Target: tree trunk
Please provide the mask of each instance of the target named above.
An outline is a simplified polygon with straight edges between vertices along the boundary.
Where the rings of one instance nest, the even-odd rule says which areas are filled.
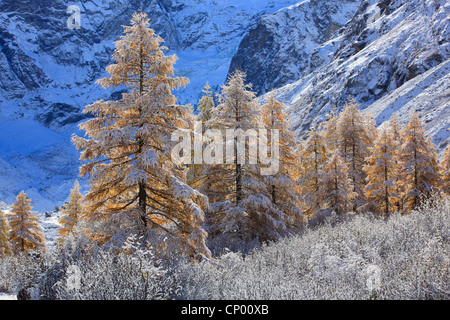
[[[141,212],[141,220],[143,221],[144,227],[147,227],[146,212],[146,200],[147,196],[146,189],[146,185],[144,181],[140,181],[138,186],[139,190],[138,191],[138,205]],[[144,91],[144,86],[143,82],[144,78],[144,58],[143,60],[144,55],[142,45],[140,47],[140,51],[139,80],[139,96],[141,97]],[[138,145],[138,154],[140,154],[144,145],[144,142],[140,136],[137,137]],[[142,109],[139,108],[140,114]]]
[[[235,134],[234,141],[234,145],[235,167],[235,172],[236,178],[235,176],[236,190],[236,204],[239,204],[243,197],[242,192],[242,165],[238,163],[237,156],[237,137]],[[239,105],[237,101],[235,103],[235,122],[237,125],[240,121],[239,109]],[[238,129],[236,125],[235,126],[235,130]],[[245,148],[245,143],[244,146]]]

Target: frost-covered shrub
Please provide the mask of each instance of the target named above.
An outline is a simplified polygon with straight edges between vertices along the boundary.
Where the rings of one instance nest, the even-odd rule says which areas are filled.
[[[79,259],[71,261],[67,260],[65,264],[65,276],[56,283],[59,299],[106,300],[133,300],[156,299],[169,299],[176,294],[177,287],[174,276],[161,266],[161,262],[155,259],[152,248],[147,246],[143,248],[136,237],[130,237],[125,243],[120,252],[110,249],[91,248],[90,252]]]
[[[182,289],[179,298],[190,299],[449,299],[449,278],[448,267],[450,247],[449,236],[449,218],[450,200],[433,203],[429,203],[405,216],[394,214],[387,221],[374,218],[370,215],[358,215],[342,222],[326,222],[315,228],[306,230],[301,236],[294,236],[266,246],[246,256],[230,252],[217,259],[217,263],[206,262],[187,266],[179,270]]]
[[[84,236],[66,242],[52,255],[38,259],[34,256],[8,256],[0,258],[0,290],[16,294],[21,288],[28,288],[35,294],[31,298],[50,299],[270,299],[449,299],[450,199],[426,203],[420,208],[406,215],[394,214],[384,221],[369,214],[362,214],[340,219],[332,215],[313,227],[306,228],[301,235],[296,235],[265,245],[248,253],[229,251],[212,260],[191,263],[180,251],[170,255],[170,243],[153,248],[157,243],[147,246],[147,242],[137,237],[127,237],[119,251],[115,246],[100,248]]]
[[[40,281],[46,262],[46,257],[41,254],[35,253],[29,253],[27,254],[20,254],[12,256],[0,256],[0,292],[6,292],[16,294],[21,290],[25,290],[30,299],[39,299],[39,291]]]

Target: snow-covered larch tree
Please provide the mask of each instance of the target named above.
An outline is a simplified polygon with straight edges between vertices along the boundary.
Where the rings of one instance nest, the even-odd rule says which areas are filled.
[[[59,219],[60,227],[58,232],[63,238],[67,235],[72,232],[74,227],[82,217],[83,207],[82,205],[83,197],[80,191],[80,186],[78,180],[76,180],[73,188],[70,193],[69,197],[69,201],[66,205],[62,211],[61,217]]]
[[[336,105],[331,110],[326,116],[326,120],[322,125],[321,123],[322,130],[320,131],[328,153],[332,153],[336,150],[340,151],[339,149],[340,141],[338,129],[338,119],[339,115]]]
[[[368,209],[380,214],[387,216],[396,209],[396,203],[398,203],[398,196],[396,192],[396,181],[398,169],[398,162],[396,158],[396,150],[391,133],[388,129],[382,128],[379,133],[378,136],[370,150],[371,155],[366,158],[367,164],[363,167],[367,175],[366,178],[367,184],[364,190],[366,194],[368,202]]]
[[[394,182],[393,189],[397,196],[396,209],[402,212],[403,208],[403,201],[402,194],[404,193],[403,186],[400,182],[402,178],[401,175],[400,158],[402,154],[402,147],[404,140],[403,134],[404,128],[399,119],[395,111],[388,122],[387,126],[393,147],[394,154],[393,155],[394,160],[397,164],[395,169],[397,170],[392,172],[393,175],[392,178]]]
[[[204,95],[203,96],[198,102],[197,109],[199,110],[199,114],[197,115],[196,120],[202,123],[203,128],[203,132],[207,129],[206,125],[213,115],[213,111],[215,107],[215,104],[213,94],[211,90],[211,88],[208,82],[207,82],[203,90],[202,91]]]
[[[327,161],[327,150],[325,141],[320,130],[319,131],[315,123],[312,125],[307,138],[303,143],[302,149],[300,155],[300,160],[303,170],[301,177],[298,181],[300,188],[305,208],[304,211],[308,216],[313,216],[321,211],[321,190],[323,187],[321,183]]]
[[[222,87],[222,91],[219,100],[220,104],[215,108],[213,118],[208,122],[208,127],[221,133],[225,140],[225,164],[208,164],[202,184],[202,189],[209,197],[211,204],[211,209],[209,213],[208,231],[213,238],[230,248],[234,245],[279,238],[286,229],[286,225],[291,218],[276,207],[272,200],[271,190],[265,182],[261,174],[261,166],[258,159],[249,155],[257,152],[258,136],[250,134],[247,142],[247,133],[256,133],[260,127],[260,112],[259,107],[255,101],[255,93],[251,91],[251,85],[245,83],[245,75],[242,71],[236,70]],[[233,132],[233,137],[226,136],[229,131]],[[238,152],[244,156],[241,160],[238,156]],[[241,149],[238,150],[239,139]]]
[[[9,240],[9,228],[5,213],[0,209],[0,257],[3,255],[9,255],[11,252],[11,246]]]
[[[271,134],[277,133],[279,137],[278,146],[272,146],[272,139],[267,137],[267,145],[269,151],[273,147],[278,147],[279,166],[278,170],[272,174],[263,176],[263,180],[268,187],[270,192],[272,201],[279,209],[290,217],[293,222],[292,227],[297,228],[304,222],[305,218],[300,208],[301,195],[297,192],[296,183],[299,175],[298,170],[299,166],[297,152],[297,143],[290,128],[291,125],[287,114],[284,109],[284,105],[280,102],[271,94],[261,108],[262,120],[264,128]]]
[[[323,208],[323,211],[334,212],[339,215],[343,215],[352,209],[353,201],[357,195],[353,190],[352,181],[348,174],[348,167],[341,157],[338,150],[336,150],[329,155],[325,167],[324,172],[319,181],[321,188],[319,192],[320,202]]]
[[[27,196],[23,190],[16,198],[16,202],[12,204],[11,214],[9,215],[10,235],[10,240],[13,253],[29,253],[32,251],[38,251],[42,252],[46,250],[45,236],[41,228],[38,223],[40,218],[30,212],[32,208],[30,205],[31,201]]]
[[[369,155],[369,151],[372,143],[374,128],[371,128],[372,124],[362,115],[355,100],[351,99],[344,107],[342,111],[339,115],[337,126],[340,143],[339,147],[342,158],[347,165],[348,169],[348,174],[351,180],[351,184],[356,195],[353,201],[352,210],[355,212],[366,203],[364,190],[365,184],[365,173],[363,169],[366,157]]]
[[[402,153],[400,160],[402,178],[399,182],[403,188],[403,197],[405,200],[406,210],[412,210],[417,208],[423,198],[427,198],[431,196],[432,192],[437,190],[440,186],[440,180],[437,155],[434,145],[429,137],[425,133],[425,124],[419,117],[419,115],[415,110],[403,132],[404,142],[402,146]]]
[[[134,13],[130,26],[126,26],[120,40],[115,42],[116,49],[112,57],[115,62],[106,68],[109,76],[97,81],[104,87],[120,87],[128,90],[119,101],[98,101],[86,107],[83,112],[95,116],[81,124],[80,128],[85,131],[88,138],[73,136],[73,141],[81,152],[81,160],[86,162],[79,171],[82,176],[89,176],[89,190],[85,196],[85,206],[86,217],[105,226],[105,240],[110,239],[114,234],[130,232],[142,234],[160,231],[172,234],[192,254],[210,255],[205,243],[207,235],[201,226],[204,220],[204,211],[208,205],[207,198],[186,184],[186,168],[172,158],[172,150],[179,141],[172,141],[172,134],[177,130],[192,128],[193,118],[193,107],[176,105],[177,100],[172,92],[190,81],[186,78],[174,76],[174,64],[178,58],[174,55],[166,56],[164,51],[168,49],[160,44],[164,41],[149,26],[149,19],[145,13]]]
[[[203,153],[207,142],[204,136],[205,133],[208,129],[208,124],[212,117],[215,106],[213,95],[208,81],[202,91],[204,95],[199,99],[197,106],[199,113],[195,116],[196,126],[194,129],[194,143],[193,158],[194,160],[187,173],[187,180],[190,186],[200,189],[202,184],[201,180],[205,177],[204,171],[205,169],[205,165],[203,161]],[[202,160],[200,162],[196,159]]]
[[[442,154],[442,159],[440,164],[442,169],[442,189],[445,195],[450,195],[450,143],[445,149],[443,155]]]

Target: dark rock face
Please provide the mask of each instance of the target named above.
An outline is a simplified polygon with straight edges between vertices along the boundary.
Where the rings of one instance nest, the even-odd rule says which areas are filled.
[[[238,51],[233,57],[230,66],[229,75],[237,69],[247,71],[247,81],[253,84],[253,89],[259,94],[266,85],[266,81],[275,82],[270,75],[278,74],[280,70],[280,66],[268,63],[261,58],[262,57],[268,60],[274,55],[273,52],[276,52],[278,45],[274,43],[274,35],[264,24],[259,24],[249,32],[240,43]]]
[[[450,115],[448,97],[448,73],[450,54],[450,25],[449,21],[450,7],[446,0],[363,0],[355,14],[337,33],[333,39],[317,47],[311,55],[309,69],[289,85],[275,90],[275,96],[289,106],[289,112],[298,137],[301,137],[313,121],[321,122],[333,106],[340,108],[347,102],[349,97],[355,98],[362,108],[373,115],[378,124],[383,123],[396,111],[402,121],[407,122],[409,113],[414,108],[422,111],[427,120],[427,129],[437,145],[442,145],[449,139]],[[327,51],[331,54],[328,60],[324,60],[321,51]]]
[[[83,68],[83,73],[76,76],[76,85],[91,83],[100,76],[104,69],[111,61],[110,57],[114,49],[112,43],[108,44],[103,43],[117,40],[123,31],[122,25],[128,24],[132,13],[139,8],[145,8],[151,19],[152,26],[165,40],[167,46],[176,49],[180,46],[175,26],[165,8],[171,1],[133,0],[127,2],[111,2],[104,7],[92,6],[81,6],[82,22],[82,28],[78,30],[67,28],[66,21],[70,15],[66,12],[67,4],[63,1],[45,1],[27,0],[23,1],[3,0],[0,4],[0,12],[5,13],[0,16],[0,62],[4,62],[0,68],[3,75],[0,81],[0,94],[6,98],[23,97],[28,91],[44,87],[53,81],[52,76],[47,74],[46,66],[48,62],[41,61],[45,54],[57,65],[70,67]],[[73,79],[59,79],[68,84],[73,84]],[[66,84],[56,83],[57,87]]]
[[[358,6],[359,0],[348,0],[337,3],[333,1],[308,1],[284,9],[272,14],[263,15],[257,24],[244,37],[240,44],[237,52],[231,61],[229,74],[237,68],[247,72],[247,81],[253,84],[253,90],[259,94],[262,94],[296,80],[303,74],[312,68],[316,68],[328,60],[328,57],[320,57],[317,53],[312,57],[315,49],[332,38],[344,23],[352,17]]]
[[[37,120],[43,125],[49,128],[57,129],[69,124],[74,124],[90,116],[86,114],[82,114],[80,109],[71,105],[64,103],[53,103],[46,111],[36,116],[36,120]]]

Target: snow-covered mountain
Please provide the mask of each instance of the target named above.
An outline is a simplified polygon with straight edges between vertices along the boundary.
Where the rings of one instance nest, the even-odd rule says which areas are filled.
[[[352,18],[362,0],[308,0],[282,9],[274,13],[269,13],[262,16],[254,27],[250,29],[241,42],[237,51],[230,64],[230,73],[237,68],[247,71],[247,81],[253,84],[253,90],[259,94],[265,93],[273,89],[295,81],[304,75],[316,69],[330,60],[330,53],[334,53],[336,41],[329,43],[320,50],[314,51],[320,46],[332,39],[343,25]]]
[[[262,14],[272,12],[296,2],[296,0],[258,0],[251,1],[229,0],[225,1],[209,0],[123,0],[119,1],[89,0],[78,1],[66,0],[1,0],[0,5],[0,199],[10,203],[14,201],[16,195],[23,189],[30,197],[36,210],[51,210],[65,200],[78,174],[78,155],[70,140],[71,133],[81,134],[75,125],[84,117],[79,113],[83,107],[99,99],[114,99],[120,97],[120,91],[104,90],[94,82],[105,75],[105,67],[112,61],[110,57],[114,49],[114,41],[118,40],[123,31],[122,25],[128,25],[133,12],[141,9],[151,17],[151,27],[165,39],[165,45],[180,58],[174,72],[191,79],[191,85],[176,94],[180,102],[195,104],[207,80],[216,89],[226,79],[229,63],[246,31],[255,23]],[[77,5],[81,10],[81,29],[69,29],[66,23],[71,14],[66,12],[69,5]]]
[[[216,91],[235,67],[244,69],[257,92],[264,93],[274,88],[276,97],[287,104],[298,138],[314,119],[321,120],[333,105],[342,106],[348,96],[354,96],[365,110],[372,112],[379,125],[396,110],[405,122],[410,109],[417,108],[425,114],[428,131],[442,148],[449,140],[449,29],[450,3],[446,0],[248,0],[123,0],[117,1],[95,0],[1,0],[0,5],[0,199],[11,204],[19,192],[25,190],[37,211],[50,211],[65,201],[78,174],[78,154],[69,139],[73,133],[81,135],[76,125],[84,118],[79,112],[84,106],[100,99],[118,99],[122,91],[104,90],[94,82],[105,75],[105,67],[110,63],[115,41],[120,37],[133,12],[141,9],[151,17],[151,27],[165,39],[168,48],[179,57],[175,70],[176,74],[190,78],[189,86],[175,94],[181,103],[196,103],[207,80]],[[77,5],[81,10],[81,29],[69,29],[65,23],[71,14],[66,12],[68,5]]]
[[[442,148],[449,144],[450,128],[450,90],[449,86],[450,30],[450,1],[444,0],[363,0],[352,18],[328,41],[316,47],[310,57],[309,66],[297,80],[290,79],[293,82],[275,90],[275,96],[289,106],[289,111],[297,136],[302,136],[305,129],[308,129],[313,120],[322,121],[333,106],[342,107],[349,97],[354,97],[365,111],[372,113],[379,126],[396,111],[401,121],[406,122],[412,109],[420,111],[427,124],[427,131],[433,138],[435,144]],[[286,51],[283,59],[295,62],[296,58]],[[266,20],[274,19],[277,14],[268,14]],[[268,55],[272,64],[277,64],[277,60]],[[265,58],[260,55],[259,59],[264,62]],[[284,39],[285,44],[290,39]]]

